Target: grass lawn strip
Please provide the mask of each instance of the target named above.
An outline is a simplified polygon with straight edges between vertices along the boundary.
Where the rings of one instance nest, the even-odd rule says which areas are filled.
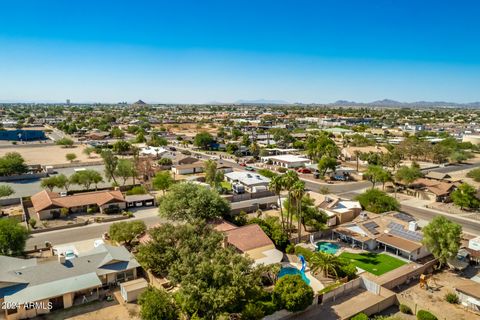
[[[406,264],[406,262],[386,254],[366,253],[362,253],[358,254],[345,252],[341,254],[340,253],[340,257],[346,260],[350,261],[356,266],[375,275],[379,276]]]

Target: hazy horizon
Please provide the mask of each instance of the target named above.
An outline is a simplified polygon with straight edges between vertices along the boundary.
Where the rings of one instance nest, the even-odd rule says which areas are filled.
[[[283,100],[292,103],[327,103],[341,100],[368,102],[385,99],[410,102],[423,101],[441,101],[464,103],[480,101],[480,29],[475,25],[480,3],[470,0],[456,6],[449,1],[401,1],[381,0],[373,3],[353,0],[337,1],[253,1],[231,2],[209,0],[205,2],[189,1],[131,1],[99,2],[91,0],[68,2],[27,0],[20,2],[5,2],[0,5],[0,101],[12,101],[91,102],[114,103],[122,101],[134,102],[139,99],[152,103],[190,103],[203,104],[215,101],[230,103],[239,100]]]

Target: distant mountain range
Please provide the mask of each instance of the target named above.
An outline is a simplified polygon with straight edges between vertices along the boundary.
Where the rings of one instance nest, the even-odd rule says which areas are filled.
[[[480,108],[480,102],[463,103],[459,103],[440,101],[428,101],[406,102],[401,102],[389,99],[378,100],[371,102],[358,102],[345,100],[341,100],[331,103],[303,103],[299,102],[293,103],[283,100],[277,100],[259,99],[249,100],[239,99],[231,104],[248,104],[257,105],[261,104],[280,105],[316,105],[339,106],[376,107],[394,107],[398,108],[417,107],[425,108],[432,107],[455,107],[476,108]],[[231,103],[209,102],[212,104],[229,104]]]
[[[441,101],[436,101],[432,102],[428,101],[406,102],[401,102],[389,99],[384,99],[366,103],[342,100],[339,100],[333,103],[327,105],[342,106],[367,106],[390,107],[456,107],[479,108],[480,106],[480,102],[462,103],[457,103]]]

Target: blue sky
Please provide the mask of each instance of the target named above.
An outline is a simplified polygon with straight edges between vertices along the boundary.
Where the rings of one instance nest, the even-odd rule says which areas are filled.
[[[54,1],[44,0],[6,1],[0,1],[0,101],[63,101],[68,98],[75,102],[90,101],[110,102],[144,100],[148,102],[204,103],[214,101],[230,102],[239,99],[272,99],[293,102],[332,102],[338,100],[370,101],[387,98],[403,101],[434,100],[465,102],[480,100],[480,50],[479,1],[405,0],[316,0],[285,0],[161,1],[133,1],[111,0]]]

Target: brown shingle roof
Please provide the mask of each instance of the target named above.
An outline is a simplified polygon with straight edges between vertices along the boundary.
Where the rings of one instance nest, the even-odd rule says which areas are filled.
[[[91,205],[95,204],[99,206],[103,205],[112,201],[119,202],[125,202],[125,199],[120,191],[102,191],[81,193],[69,196],[62,197],[57,193],[51,192],[44,190],[31,197],[32,204],[36,212],[44,210],[52,206],[69,208],[81,206]]]
[[[382,234],[376,239],[377,241],[408,252],[412,252],[422,247],[422,245],[393,235],[387,234]]]
[[[469,281],[472,283],[470,284],[469,284],[458,286],[455,289],[460,292],[465,294],[471,297],[473,297],[477,299],[480,299],[480,284],[477,283],[473,281]]]
[[[418,185],[422,186],[426,188],[431,192],[438,196],[448,194],[455,185],[451,183],[428,179],[423,178],[419,178],[412,183],[414,185]]]
[[[273,245],[273,243],[260,227],[257,223],[226,231],[228,242],[243,252],[262,247]]]

